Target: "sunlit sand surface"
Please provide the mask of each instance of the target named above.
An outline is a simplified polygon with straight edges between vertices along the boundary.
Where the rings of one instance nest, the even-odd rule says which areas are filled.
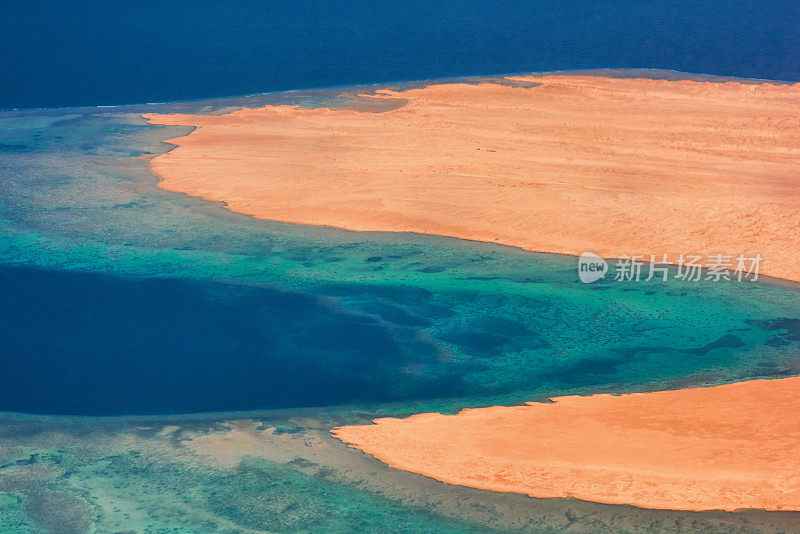
[[[800,281],[796,252],[800,247],[800,85],[612,78],[576,75],[512,77],[521,87],[491,82],[435,84],[403,91],[381,90],[361,97],[372,104],[350,110],[273,105],[215,116],[162,114],[144,115],[153,124],[196,126],[191,134],[171,140],[177,148],[150,161],[162,188],[225,203],[231,210],[266,219],[367,231],[418,232],[500,243],[537,251],[575,254],[590,250],[605,257],[639,254],[677,261],[679,254],[724,255],[762,255],[760,273]],[[800,428],[794,415],[800,408],[800,378],[639,395],[558,398],[556,403],[467,410],[458,415],[422,414],[406,419],[379,419],[377,425],[341,427],[334,435],[391,465],[450,483],[542,497],[573,497],[597,502],[683,510],[735,509],[800,510]],[[376,113],[375,101],[393,104]]]
[[[612,504],[629,504],[649,508],[693,510],[758,508],[769,510],[800,510],[800,426],[796,415],[800,412],[800,378],[741,382],[723,386],[639,394],[557,397],[554,403],[530,403],[526,406],[464,410],[457,415],[421,414],[404,419],[378,418],[374,425],[346,426],[334,430],[334,435],[393,467],[412,471],[446,482],[500,491],[518,492],[537,497],[570,497]]]
[[[227,203],[230,209],[267,219],[361,230],[409,231],[496,242],[538,251],[578,254],[589,250],[608,258],[631,254],[668,254],[673,263],[679,254],[762,254],[761,273],[800,281],[800,264],[795,260],[800,240],[800,84],[788,85],[628,79],[567,75],[516,77],[539,86],[524,88],[493,83],[432,85],[400,92],[380,90],[369,99],[405,97],[407,104],[383,113],[276,105],[237,111],[219,116],[146,114],[151,123],[198,126],[190,135],[171,140],[179,147],[152,160],[152,170],[163,178],[160,187]]]

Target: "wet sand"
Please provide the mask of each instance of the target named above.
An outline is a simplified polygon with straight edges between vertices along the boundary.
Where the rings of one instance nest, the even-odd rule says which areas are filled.
[[[198,126],[190,135],[170,140],[179,147],[152,160],[152,170],[163,178],[160,187],[227,203],[230,209],[264,219],[340,227],[353,230],[407,231],[502,243],[536,251],[575,254],[591,251],[609,258],[627,254],[666,255],[674,264],[679,254],[762,254],[760,273],[800,281],[800,265],[794,256],[800,245],[800,84],[786,85],[611,78],[569,75],[518,77],[514,79],[542,84],[527,88],[488,83],[479,84],[449,83],[400,92],[383,90],[368,98],[407,99],[406,105],[381,113],[343,109],[304,109],[290,105],[238,110],[221,116],[145,114],[153,124]]]
[[[557,397],[553,403],[529,403],[525,406],[467,409],[456,415],[422,414],[403,419],[378,418],[373,425],[347,426],[334,429],[333,435],[396,468],[412,471],[449,483],[499,491],[524,493],[536,497],[567,497],[612,504],[631,504],[647,508],[689,510],[734,509],[800,510],[800,378],[757,380],[715,387],[637,394]]]

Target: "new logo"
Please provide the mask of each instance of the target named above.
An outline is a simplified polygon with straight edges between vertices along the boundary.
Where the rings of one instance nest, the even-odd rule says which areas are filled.
[[[578,272],[580,281],[587,284],[592,283],[602,278],[604,278],[608,271],[608,265],[606,261],[598,255],[591,252],[583,252],[578,259]]]

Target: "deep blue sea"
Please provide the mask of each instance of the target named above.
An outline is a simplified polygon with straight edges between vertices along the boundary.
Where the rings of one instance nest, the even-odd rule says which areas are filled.
[[[57,1],[22,2],[0,1],[0,109],[122,104],[193,99],[302,88],[516,72],[601,68],[657,68],[709,74],[800,81],[800,3],[795,0],[655,0],[647,2],[624,0],[465,0],[457,3],[426,0],[406,0],[402,2],[324,1],[209,1],[65,2]]]

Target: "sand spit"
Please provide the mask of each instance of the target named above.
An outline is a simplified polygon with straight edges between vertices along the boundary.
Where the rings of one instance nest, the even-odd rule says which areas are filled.
[[[674,264],[678,254],[762,254],[761,273],[800,281],[796,252],[800,247],[800,84],[786,85],[611,78],[567,75],[548,75],[517,78],[542,84],[531,88],[505,86],[494,83],[433,85],[400,93],[380,90],[372,98],[406,98],[408,104],[385,113],[276,106],[241,110],[219,116],[145,114],[155,124],[198,126],[190,135],[170,140],[179,147],[152,160],[152,170],[163,178],[160,187],[227,203],[230,209],[266,219],[360,230],[409,231],[501,243],[536,251],[576,254],[589,250],[608,258],[631,254],[667,254]]]
[[[734,509],[800,510],[800,377],[774,380],[757,380],[715,387],[637,394],[557,397],[554,403],[529,403],[525,406],[466,409],[456,415],[420,414],[404,419],[376,419],[375,424],[335,428],[333,435],[395,468],[411,471],[449,483],[499,491],[524,493],[536,497],[567,497],[612,504],[630,504],[647,508],[687,510]]]

